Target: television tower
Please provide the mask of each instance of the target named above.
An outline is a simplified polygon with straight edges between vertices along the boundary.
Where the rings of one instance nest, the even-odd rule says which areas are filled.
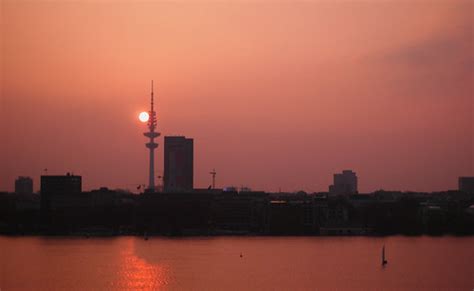
[[[157,120],[156,113],[154,110],[154,98],[153,85],[153,81],[151,81],[151,107],[149,113],[149,118],[147,124],[149,131],[144,133],[145,136],[149,138],[149,142],[145,144],[149,151],[149,185],[148,189],[151,191],[155,191],[155,185],[154,164],[154,150],[158,147],[158,143],[154,143],[154,139],[159,137],[160,133],[155,131],[157,124]]]

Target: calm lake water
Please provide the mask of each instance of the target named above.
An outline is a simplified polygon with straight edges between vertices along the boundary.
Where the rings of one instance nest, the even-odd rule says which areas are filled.
[[[366,237],[228,237],[194,238],[162,238],[152,237],[147,241],[137,237],[93,238],[0,237],[0,291],[17,290],[239,290],[423,290],[474,290],[474,237],[461,238],[455,237],[396,237],[380,238]],[[381,267],[381,249],[385,244],[388,263],[386,267]]]

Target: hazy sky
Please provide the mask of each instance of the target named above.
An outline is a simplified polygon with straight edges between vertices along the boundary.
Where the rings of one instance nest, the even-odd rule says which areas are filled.
[[[73,173],[83,175],[83,189],[103,187],[135,189],[136,184],[147,183],[148,155],[143,134],[146,129],[138,120],[138,112],[148,109],[150,80],[155,80],[159,122],[158,126],[163,135],[183,135],[194,138],[195,166],[195,187],[207,187],[211,182],[210,170],[217,169],[217,186],[242,185],[258,190],[277,191],[326,191],[334,173],[346,169],[357,171],[361,192],[385,189],[432,191],[457,188],[457,176],[474,175],[474,47],[474,1],[442,1],[211,1],[36,1],[2,0],[1,8],[0,190],[13,190],[15,176],[33,176],[36,190],[44,167],[51,174]],[[163,146],[161,137],[156,161],[158,173],[162,173]]]

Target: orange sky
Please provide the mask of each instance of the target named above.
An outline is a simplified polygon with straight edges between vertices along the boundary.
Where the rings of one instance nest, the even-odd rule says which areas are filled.
[[[145,147],[144,126],[136,119],[139,112],[148,108],[150,79],[155,79],[160,131],[165,135],[185,135],[195,139],[195,187],[207,187],[211,182],[210,169],[217,169],[217,186],[242,185],[265,191],[325,191],[332,180],[332,174],[348,168],[357,171],[361,192],[385,189],[432,191],[457,188],[457,176],[474,174],[473,88],[474,80],[474,5],[472,1],[208,1],[22,1],[1,1],[0,191],[13,190],[15,176],[32,176],[37,190],[42,169],[48,168],[48,174],[63,174],[70,171],[82,175],[85,190],[103,186],[134,189],[136,185],[147,181],[147,151]],[[162,138],[156,162],[159,174],[163,163]]]

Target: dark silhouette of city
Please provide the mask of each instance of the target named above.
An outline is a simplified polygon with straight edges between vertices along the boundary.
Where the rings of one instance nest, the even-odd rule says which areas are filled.
[[[379,191],[363,194],[357,193],[357,188],[344,183],[351,180],[356,184],[356,174],[351,171],[345,171],[341,174],[335,174],[335,184],[330,186],[331,191],[322,193],[275,193],[257,192],[246,189],[183,189],[174,188],[161,192],[148,189],[137,195],[129,192],[104,188],[91,191],[82,191],[82,177],[70,173],[60,176],[45,175],[41,177],[41,194],[32,193],[32,179],[25,177],[17,178],[15,193],[0,193],[0,234],[28,234],[115,235],[127,234],[142,235],[295,235],[389,235],[393,234],[416,235],[426,234],[435,235],[447,234],[464,235],[474,235],[474,190],[472,177],[459,177],[459,190],[429,193],[389,191]],[[349,180],[342,178],[345,172]]]
[[[358,191],[358,176],[353,170],[347,170],[334,174],[333,184],[328,187],[329,191],[321,193],[307,193],[302,191],[295,193],[269,193],[242,188],[229,187],[222,189],[215,188],[216,171],[212,169],[212,183],[207,189],[194,189],[194,140],[183,136],[164,136],[164,173],[161,185],[155,185],[155,151],[159,145],[156,139],[161,135],[157,130],[157,120],[154,108],[153,82],[151,82],[150,111],[145,113],[142,121],[147,123],[148,131],[143,134],[148,140],[144,147],[149,148],[149,186],[138,185],[136,189],[144,191],[138,195],[126,191],[112,190],[105,187],[91,191],[82,191],[82,177],[74,174],[41,176],[41,195],[33,194],[33,180],[28,177],[19,177],[15,182],[15,193],[0,193],[0,234],[32,234],[115,235],[125,234],[150,235],[242,235],[246,234],[267,235],[384,235],[395,234],[416,235],[427,234],[438,235],[445,234],[474,235],[474,177],[459,177],[459,190],[431,193],[388,191],[382,190],[361,195]]]
[[[144,1],[34,1],[0,0],[0,291],[25,290],[367,290],[474,290],[474,110],[474,0],[424,1],[325,1],[314,0]]]

